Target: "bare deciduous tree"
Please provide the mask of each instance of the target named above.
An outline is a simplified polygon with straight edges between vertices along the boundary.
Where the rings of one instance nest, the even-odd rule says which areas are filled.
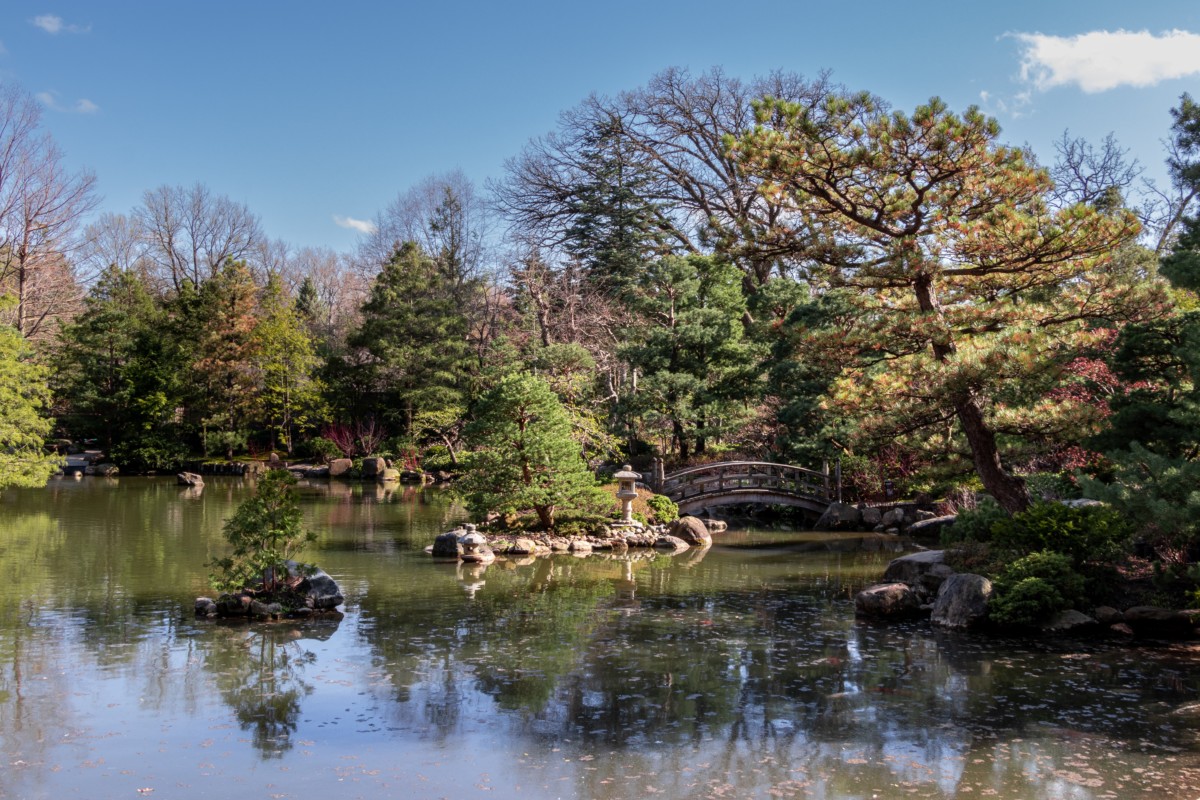
[[[186,280],[197,285],[214,276],[226,260],[252,259],[265,240],[258,217],[244,204],[235,202],[226,196],[214,196],[206,186],[198,183],[190,188],[162,186],[145,193],[142,205],[134,213],[147,245],[147,254],[154,271],[153,277],[164,287],[178,291]]]
[[[79,288],[69,261],[80,245],[79,229],[83,217],[96,206],[94,175],[86,171],[71,173],[64,164],[64,155],[48,134],[40,130],[41,111],[34,98],[13,85],[0,85],[0,292],[15,294],[17,302],[11,313],[11,322],[24,337],[33,338],[47,334],[57,320],[72,313],[80,299]]]

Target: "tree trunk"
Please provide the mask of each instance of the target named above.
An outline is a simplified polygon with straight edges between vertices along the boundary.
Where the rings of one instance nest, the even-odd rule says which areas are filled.
[[[1007,512],[1016,513],[1025,510],[1030,503],[1024,480],[1007,472],[1002,465],[994,434],[988,425],[977,400],[965,388],[953,401],[955,411],[970,447],[976,470],[985,488]],[[939,324],[945,325],[940,305],[933,291],[932,277],[922,274],[915,280],[914,287],[921,310],[936,316]],[[955,352],[955,345],[948,328],[930,341],[934,357],[940,362],[946,362]]]

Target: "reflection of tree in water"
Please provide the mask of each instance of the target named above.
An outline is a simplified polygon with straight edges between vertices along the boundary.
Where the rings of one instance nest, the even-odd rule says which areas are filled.
[[[293,746],[292,735],[296,730],[302,699],[312,692],[312,685],[304,680],[304,670],[317,659],[314,653],[304,648],[302,642],[303,631],[293,626],[240,624],[235,626],[214,625],[205,664],[224,700],[233,711],[242,729],[253,733],[253,745],[266,757],[279,757]]]

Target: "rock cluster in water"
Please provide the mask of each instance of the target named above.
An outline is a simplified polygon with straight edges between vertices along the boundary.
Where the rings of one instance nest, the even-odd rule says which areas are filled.
[[[943,528],[953,524],[956,517],[952,515],[940,516],[927,509],[902,504],[889,507],[858,506],[834,501],[814,525],[814,530],[833,531],[870,531],[894,534],[904,533],[915,537],[938,536]]]
[[[240,592],[223,594],[214,600],[206,597],[198,597],[195,601],[195,616],[209,618],[232,618],[279,619],[285,617],[305,617],[320,613],[336,613],[337,607],[345,600],[336,582],[321,569],[306,571],[295,561],[287,561],[288,576],[282,582],[286,588],[266,594],[261,585]]]
[[[944,563],[945,550],[919,552],[893,560],[885,571],[881,583],[867,587],[855,597],[855,607],[857,616],[880,619],[900,619],[928,615],[934,626],[953,630],[967,630],[985,627],[988,623],[988,606],[992,593],[991,581],[980,575],[957,572]],[[1200,637],[1200,611],[1178,611],[1148,606],[1135,606],[1122,611],[1102,605],[1089,614],[1073,609],[1062,611],[1042,626],[1042,633],[1071,635],[1102,633],[1111,635],[1179,639]]]
[[[427,550],[436,558],[456,559],[468,563],[491,563],[498,555],[513,556],[535,556],[563,553],[584,555],[597,551],[623,552],[633,548],[652,548],[672,552],[681,552],[692,547],[705,548],[712,544],[712,534],[726,530],[727,526],[724,521],[685,516],[667,525],[642,526],[614,524],[588,535],[564,536],[552,533],[486,534],[469,524],[441,534]]]

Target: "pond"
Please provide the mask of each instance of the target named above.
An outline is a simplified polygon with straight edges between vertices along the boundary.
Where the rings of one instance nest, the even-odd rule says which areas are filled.
[[[520,798],[1059,798],[1200,798],[1200,650],[1186,645],[1008,641],[934,631],[924,622],[882,626],[855,620],[852,597],[902,551],[902,542],[885,536],[731,531],[706,552],[525,559],[471,569],[432,561],[422,550],[462,515],[444,493],[339,484],[304,488],[304,515],[320,537],[306,557],[333,575],[346,595],[341,619],[231,626],[193,619],[192,600],[208,591],[206,561],[224,553],[221,524],[252,487],[239,479],[212,479],[198,496],[164,478],[54,479],[45,490],[10,490],[0,500],[0,798],[130,797]]]

